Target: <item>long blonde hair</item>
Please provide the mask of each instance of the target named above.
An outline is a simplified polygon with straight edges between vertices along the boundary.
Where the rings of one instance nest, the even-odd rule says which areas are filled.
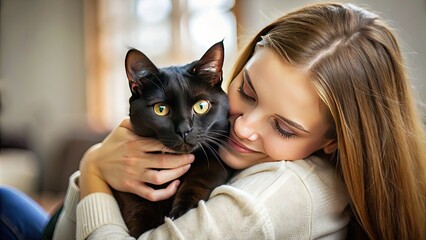
[[[350,201],[349,211],[352,215],[353,227],[348,237],[378,239],[426,239],[426,196],[425,145],[424,127],[418,114],[410,88],[399,46],[392,31],[375,14],[350,4],[329,3],[309,6],[283,16],[261,30],[247,46],[236,63],[232,79],[238,74],[255,51],[256,46],[268,47],[278,52],[284,61],[306,70],[311,77],[318,93],[324,104],[324,108],[332,126],[332,136],[337,139],[338,147],[331,157],[344,181]]]

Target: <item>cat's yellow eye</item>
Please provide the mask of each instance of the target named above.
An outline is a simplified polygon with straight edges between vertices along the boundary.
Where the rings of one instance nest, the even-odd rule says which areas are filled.
[[[160,116],[164,116],[168,114],[170,110],[170,108],[167,104],[163,103],[158,103],[153,106],[153,108],[154,112],[158,115]]]
[[[194,108],[195,113],[200,114],[204,114],[208,112],[210,108],[210,102],[206,100],[198,100],[193,106],[193,110]]]

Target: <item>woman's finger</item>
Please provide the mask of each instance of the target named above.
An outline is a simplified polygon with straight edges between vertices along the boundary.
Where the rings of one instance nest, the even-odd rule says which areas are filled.
[[[180,183],[180,181],[179,180],[175,180],[166,187],[167,188],[161,189],[154,189],[150,187],[143,183],[134,188],[133,187],[133,192],[141,197],[150,201],[159,201],[167,199],[171,197],[175,194]]]
[[[154,139],[141,137],[136,135],[132,132],[133,135],[137,136],[134,141],[127,141],[126,144],[127,144],[129,149],[133,149],[138,151],[142,153],[153,152],[163,152],[163,149],[168,149],[159,141]],[[173,152],[171,150],[167,152]]]
[[[154,152],[171,153],[176,152],[171,149],[167,147],[162,143],[158,140],[150,138],[139,137],[139,139],[131,143],[135,145],[135,149],[138,149],[143,152]]]
[[[124,118],[121,122],[119,126],[122,127],[123,127],[131,131],[133,131],[133,128],[129,117],[125,117],[127,118]]]
[[[184,166],[193,162],[195,158],[193,154],[184,154],[180,155],[174,154],[150,154],[146,156],[146,161],[142,162],[141,160],[141,168],[167,169],[171,169],[180,167]]]
[[[176,168],[172,169],[162,170],[146,169],[143,177],[143,181],[149,183],[156,185],[160,185],[168,182],[178,178],[180,177],[188,171],[190,167],[190,163],[181,167]]]

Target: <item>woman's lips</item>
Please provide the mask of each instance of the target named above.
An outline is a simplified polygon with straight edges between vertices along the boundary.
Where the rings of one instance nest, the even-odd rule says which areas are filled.
[[[228,141],[229,144],[234,151],[241,153],[251,153],[256,152],[246,147],[240,142],[233,137],[231,137]]]

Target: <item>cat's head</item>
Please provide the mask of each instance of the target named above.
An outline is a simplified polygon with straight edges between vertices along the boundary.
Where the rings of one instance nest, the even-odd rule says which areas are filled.
[[[125,65],[130,89],[132,93],[130,100],[130,119],[136,133],[142,136],[157,138],[166,146],[177,152],[191,152],[201,146],[208,148],[219,143],[227,134],[229,129],[228,112],[229,108],[227,96],[221,87],[222,81],[222,69],[224,58],[224,49],[223,42],[218,42],[208,49],[204,55],[198,60],[185,65],[159,68],[143,53],[135,49],[129,50],[126,56]]]

